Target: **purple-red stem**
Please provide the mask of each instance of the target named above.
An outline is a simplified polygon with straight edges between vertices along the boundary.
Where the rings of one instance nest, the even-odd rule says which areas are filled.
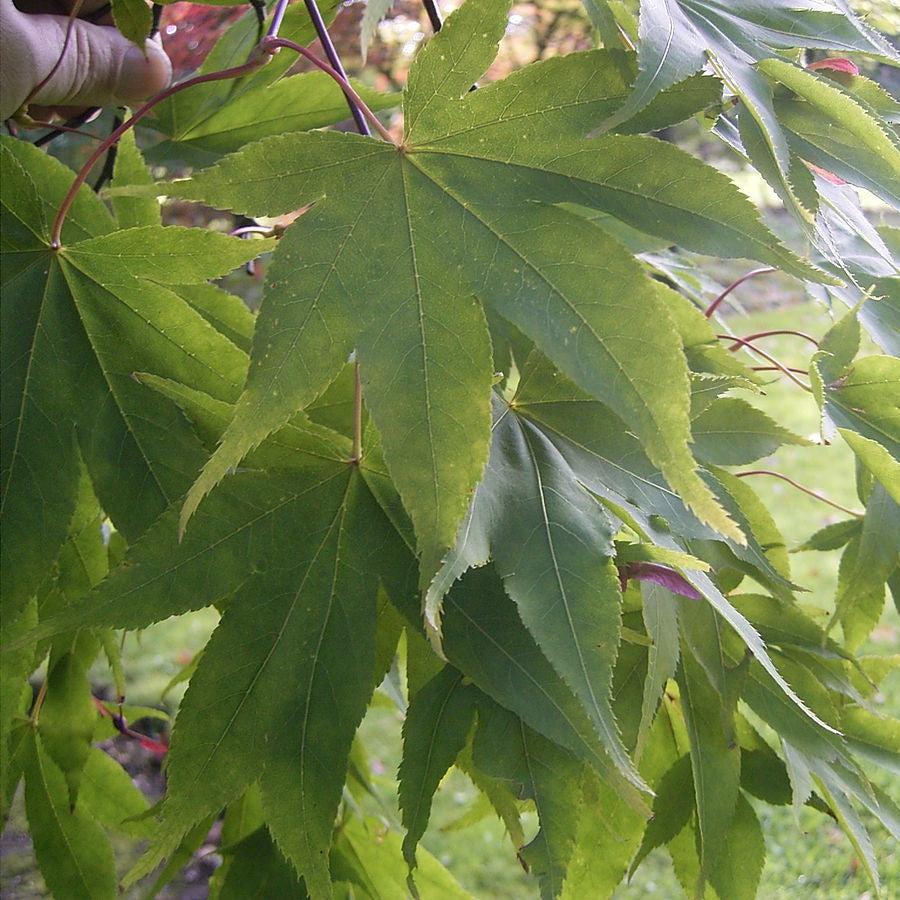
[[[56,61],[46,76],[31,90],[22,106],[27,106],[30,102],[40,91],[51,80],[58,70],[68,49],[74,28],[74,24],[80,10],[83,0],[77,0],[69,13],[63,45]]]
[[[274,7],[271,21],[268,29],[266,33],[266,38],[273,38],[278,36],[283,19],[290,0],[278,0]]]
[[[51,247],[58,250],[61,245],[61,233],[66,216],[74,201],[80,188],[86,181],[91,169],[101,156],[156,105],[171,96],[187,88],[198,84],[239,77],[254,71],[267,61],[266,55],[257,55],[243,65],[194,77],[166,89],[149,100],[136,110],[133,115],[110,133],[91,154],[76,176],[60,206],[53,224],[51,235]]]
[[[282,47],[292,50],[311,62],[335,80],[342,89],[349,102],[355,104],[380,135],[388,142],[393,143],[393,137],[345,78],[333,67],[319,58],[306,48],[292,41],[281,38],[265,38],[259,46],[264,52]],[[363,133],[370,134],[368,129]]]
[[[51,247],[58,250],[61,245],[61,233],[65,218],[74,201],[78,191],[85,182],[91,169],[101,156],[156,105],[171,96],[187,88],[204,83],[235,78],[251,73],[265,64],[275,50],[281,47],[293,50],[311,62],[335,80],[342,88],[348,99],[356,103],[387,141],[392,141],[392,137],[347,81],[331,66],[318,58],[310,51],[292,41],[267,36],[258,46],[247,63],[219,71],[193,77],[179,84],[171,86],[146,102],[127,120],[114,130],[96,148],[76,176],[61,204],[53,224],[51,235]]]
[[[49,122],[32,121],[26,126],[22,126],[26,130],[37,128],[46,128],[55,131],[74,134],[97,140],[103,140],[100,136],[80,129],[62,124],[57,124]]]
[[[809,342],[817,348],[819,347],[819,342],[809,334],[795,330],[789,329],[774,329],[743,336],[742,341],[752,341],[772,336],[784,335],[789,336],[796,336]],[[736,337],[733,339],[737,342],[728,347],[729,351],[733,351],[740,349],[741,345]]]
[[[748,280],[761,274],[771,273],[778,270],[772,267],[761,267],[747,273],[735,281],[723,290],[708,307],[704,314],[707,318],[711,318],[712,316],[728,296],[738,287]]]
[[[807,374],[806,370],[798,368],[786,366],[779,366],[772,365],[768,366],[750,366],[751,371],[777,371],[782,372],[786,370],[798,374]]]
[[[740,478],[759,475],[763,475],[777,478],[786,482],[807,495],[851,516],[858,518],[863,517],[864,513],[847,508],[820,493],[797,482],[791,478],[781,473],[770,470],[752,470],[748,471],[735,473],[736,477]]]
[[[779,362],[776,358],[754,345],[748,340],[741,338],[736,338],[732,335],[724,335],[720,334],[715,336],[719,339],[733,341],[762,357],[772,364],[800,387],[808,392],[811,390],[809,386],[797,378],[790,369]]]

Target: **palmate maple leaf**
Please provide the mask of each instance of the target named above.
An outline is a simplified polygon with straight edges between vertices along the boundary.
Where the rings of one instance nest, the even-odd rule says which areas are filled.
[[[206,386],[210,393],[229,400],[238,389],[245,367],[242,353],[177,293],[179,287],[222,275],[254,256],[259,248],[207,230],[148,226],[116,230],[116,221],[95,194],[81,190],[64,229],[62,250],[51,250],[48,225],[69,184],[72,172],[28,143],[3,138],[0,150],[3,184],[3,355],[4,361],[2,486],[4,586],[3,615],[14,617],[33,594],[59,552],[75,506],[81,454],[103,506],[123,535],[132,540],[185,490],[204,454],[186,423],[130,378],[134,370],[145,368]]]
[[[653,284],[627,250],[583,218],[554,204],[565,202],[606,210],[636,228],[712,255],[753,257],[805,278],[821,279],[823,274],[778,243],[730,180],[665,142],[626,133],[590,140],[582,137],[624,102],[632,69],[628,55],[598,50],[546,61],[471,94],[468,89],[490,63],[506,26],[507,4],[468,0],[416,59],[404,97],[405,137],[399,147],[355,135],[314,132],[272,138],[242,150],[189,180],[164,186],[167,193],[250,214],[276,215],[315,201],[314,208],[288,229],[275,254],[256,332],[246,388],[222,442],[187,498],[182,528],[205,494],[254,446],[320,393],[356,348],[367,406],[382,436],[386,462],[416,529],[424,583],[431,577],[452,541],[486,461],[490,428],[489,400],[493,369],[486,316],[503,315],[531,338],[560,369],[622,417],[671,484],[703,520],[740,541],[740,533],[697,475],[689,447],[688,370],[675,328]],[[651,108],[642,113],[640,129],[659,127]]]
[[[786,57],[798,48],[820,48],[832,52],[860,52],[896,64],[897,52],[884,38],[855,16],[846,0],[640,0],[638,74],[626,103],[602,125],[608,129],[638,113],[662,91],[709,65],[739,102],[739,134],[727,138],[741,144],[754,165],[806,227],[816,209],[816,191],[803,159],[825,166],[866,170],[866,186],[880,194],[896,180],[900,156],[895,148],[891,151],[889,134],[872,120],[849,128],[859,140],[845,140],[848,116],[866,116],[855,100],[830,86],[828,80],[805,72]],[[828,128],[817,113],[821,111],[837,119]],[[875,140],[881,148],[867,153],[864,145]],[[881,89],[871,84],[866,100]],[[591,0],[603,7],[607,0]],[[860,168],[860,156],[867,161]]]

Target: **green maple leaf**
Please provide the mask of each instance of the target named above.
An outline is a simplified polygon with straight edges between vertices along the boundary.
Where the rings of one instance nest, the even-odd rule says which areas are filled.
[[[112,186],[117,188],[132,185],[152,185],[153,178],[146,166],[142,155],[137,145],[134,130],[130,130],[122,136],[118,142],[112,182]],[[163,224],[160,205],[156,197],[140,198],[119,196],[112,199],[111,204],[116,220],[120,228],[126,228]]]
[[[822,412],[822,428],[826,438],[838,432],[896,502],[900,502],[900,402],[900,362],[895,357],[874,355],[855,359],[860,343],[859,315],[856,308],[842,317],[823,338],[819,350],[810,361],[810,376],[814,395]]]
[[[227,98],[223,105],[213,106],[202,120],[181,126],[168,140],[152,147],[150,154],[160,160],[183,157],[197,165],[213,162],[219,157],[267,136],[320,128],[340,122],[348,118],[346,98],[339,86],[326,74],[315,71],[291,76],[270,84],[265,83],[240,92],[234,99]],[[375,91],[352,79],[351,83],[370,109],[380,110],[398,105],[400,95]]]
[[[463,683],[463,674],[449,666],[445,667],[412,697],[403,726],[403,754],[399,769],[399,804],[407,833],[403,843],[403,853],[410,870],[416,866],[416,848],[425,831],[431,809],[432,798],[442,779],[466,745],[475,714],[474,690]]]
[[[192,384],[229,400],[238,388],[244,369],[243,354],[167,287],[221,276],[256,255],[259,248],[204,230],[150,226],[118,231],[103,204],[87,190],[81,190],[63,231],[63,248],[50,249],[49,224],[72,176],[68,169],[25,142],[2,140],[3,189],[3,356],[5,365],[2,422],[3,557],[9,576],[4,588],[4,615],[15,615],[28,600],[61,546],[75,504],[80,450],[104,508],[127,539],[136,537],[159,513],[182,494],[203,456],[186,423],[164,402],[151,397],[130,377],[135,369],[148,369]]]
[[[154,108],[152,118],[144,122],[172,139],[162,144],[163,151],[190,149],[191,137],[197,134],[213,135],[213,140],[229,140],[213,123],[233,105],[246,111],[245,98],[255,98],[257,106],[261,98],[268,97],[266,90],[275,86],[276,94],[285,89],[276,87],[283,82],[293,80],[284,78],[295,62],[289,53],[280,53],[261,69],[239,79],[202,84],[169,97]],[[207,74],[244,63],[257,42],[258,24],[255,12],[248,10],[245,15],[225,29],[203,60],[196,74]],[[286,10],[280,33],[282,37],[307,45],[315,38],[315,30],[305,8],[294,4]],[[336,0],[323,0],[318,6],[327,24],[331,22],[339,4]],[[188,143],[182,148],[181,141]],[[257,114],[263,111],[257,107]]]
[[[558,451],[577,480],[596,496],[614,517],[631,528],[646,541],[669,551],[683,551],[684,540],[724,541],[691,513],[640,449],[640,445],[607,408],[592,399],[535,356],[526,366],[514,403],[517,414],[534,423]],[[783,593],[792,585],[767,556],[756,535],[757,531],[768,541],[772,522],[738,489],[747,486],[720,473],[718,480],[707,475],[717,497],[747,532],[745,546],[724,538],[728,549],[774,591]],[[768,673],[799,708],[816,719],[774,665],[757,631],[732,605],[706,573],[684,562],[673,561],[673,566],[739,635]],[[435,605],[439,594],[430,598]]]
[[[639,31],[639,72],[631,95],[619,111],[605,123],[606,129],[624,121],[646,106],[662,90],[690,76],[708,63],[742,103],[741,138],[755,165],[780,194],[806,219],[815,205],[815,191],[782,126],[774,100],[773,79],[793,69],[792,82],[818,80],[779,58],[795,48],[814,48],[837,52],[860,52],[896,62],[897,52],[879,35],[854,16],[845,0],[833,5],[814,0],[641,0]]]
[[[707,878],[726,857],[726,838],[739,793],[741,755],[739,746],[730,738],[723,725],[733,714],[723,703],[693,654],[683,649],[680,674],[678,682],[687,731],[690,743],[690,754],[700,838],[702,872]]]
[[[779,425],[761,410],[738,398],[727,397],[715,400],[692,420],[692,432],[697,457],[705,462],[718,465],[743,465],[774,453],[779,446],[788,445],[808,446],[810,442]]]
[[[603,503],[616,519],[624,521],[640,534],[652,535],[654,541],[667,531],[681,540],[722,540],[722,536],[704,524],[692,513],[643,451],[638,440],[607,406],[592,398],[558,372],[539,354],[533,354],[526,362],[513,404],[516,413],[538,428],[558,450],[575,477]],[[776,583],[781,577],[773,569],[747,520],[747,516],[732,496],[706,472],[705,477],[718,499],[745,530],[746,544],[725,539],[728,549],[740,559],[758,570],[757,576]]]
[[[597,735],[594,725],[571,690],[557,673],[523,623],[492,566],[486,566],[469,573],[454,586],[444,601],[442,646],[447,659],[493,700],[517,715],[524,724],[594,768],[627,803],[639,813],[646,813],[646,807],[634,784],[623,776]],[[406,611],[407,617],[419,615],[414,608]]]
[[[275,841],[300,872],[314,896],[328,896],[328,877],[324,862],[343,785],[351,740],[375,685],[375,572],[396,583],[408,619],[419,619],[414,582],[404,577],[413,558],[365,483],[377,474],[348,465],[344,460],[301,459],[295,453],[293,469],[274,473],[245,472],[232,478],[205,503],[182,543],[177,540],[177,510],[172,508],[132,547],[126,561],[87,599],[41,624],[36,636],[67,630],[73,622],[133,628],[209,603],[227,604],[225,614],[198,666],[181,709],[167,767],[170,789],[152,851],[138,873],[175,851],[185,834],[209,813],[239,796],[255,779],[260,781],[266,819]],[[579,706],[517,619],[513,607],[496,595],[496,579],[452,591],[447,603],[445,644],[449,659],[494,698],[511,706],[527,725],[594,766],[640,809],[635,790],[617,776]],[[271,538],[288,532],[295,537],[289,544]]]
[[[425,617],[434,635],[440,636],[440,605],[450,586],[469,568],[485,565],[491,558],[523,621],[550,662],[580,700],[601,741],[624,775],[638,787],[643,787],[618,733],[610,702],[612,674],[619,643],[621,593],[613,560],[615,523],[582,486],[564,458],[540,428],[497,398],[495,404],[492,448],[488,466],[460,530],[458,541],[426,592]]]
[[[468,0],[416,59],[405,96],[406,135],[400,149],[348,134],[316,133],[270,139],[226,159],[192,179],[165,187],[166,192],[249,213],[279,214],[316,200],[316,206],[287,231],[275,255],[256,333],[248,382],[232,423],[185,505],[183,525],[202,498],[251,448],[315,398],[356,347],[367,405],[382,436],[385,459],[416,528],[425,580],[430,577],[453,538],[486,459],[489,429],[490,344],[482,304],[508,318],[535,341],[562,369],[620,413],[697,514],[738,539],[740,535],[697,476],[688,447],[687,369],[659,298],[628,252],[584,221],[551,204],[570,202],[602,208],[638,228],[710,254],[754,256],[815,280],[820,274],[775,242],[747,201],[727,179],[663,141],[613,134],[591,142],[581,137],[620,104],[627,90],[621,54],[599,51],[543,62],[469,95],[467,89],[489,63],[505,27],[505,5]]]
[[[883,610],[885,585],[900,563],[900,508],[880,483],[876,483],[869,497],[859,536],[852,538],[842,556],[834,614],[829,625],[829,630],[840,622],[843,626],[844,642],[851,650],[856,651],[878,622]]]
[[[102,828],[91,818],[71,806],[64,776],[46,751],[37,732],[30,730],[24,740],[25,807],[36,857],[47,885],[55,896],[77,898],[81,900],[110,899],[117,896],[115,862],[111,845]]]
[[[893,131],[869,106],[828,78],[826,74],[806,71],[780,59],[768,59],[759,64],[759,70],[782,88],[775,93],[774,109],[791,147],[796,155],[854,184],[868,189],[896,208],[900,205],[900,146]]]
[[[119,31],[143,51],[144,43],[150,32],[152,21],[152,15],[150,9],[139,0],[113,0],[112,7],[113,20]]]
[[[191,828],[259,780],[269,829],[314,896],[330,896],[327,853],[345,776],[351,741],[374,688],[377,579],[370,574],[384,566],[402,570],[405,558],[391,559],[390,545],[403,546],[355,468],[343,461],[306,458],[294,452],[294,469],[277,474],[245,473],[234,478],[206,504],[183,542],[177,543],[177,510],[173,507],[135,543],[126,563],[106,579],[90,601],[45,622],[45,630],[65,629],[74,617],[121,624],[128,628],[213,603],[229,603],[193,677],[181,709],[167,764],[169,791],[148,867],[172,853]]]
[[[526,726],[515,716],[488,700],[480,706],[478,724],[473,743],[473,758],[476,766],[490,776],[511,782],[517,794],[534,801],[540,824],[539,832],[519,853],[540,880],[542,898],[552,898],[560,895],[569,860],[573,852],[582,803],[581,784],[582,767],[573,757]]]
[[[323,854],[329,844],[352,738],[375,683],[375,574],[381,572],[411,624],[419,620],[410,552],[385,514],[383,497],[376,501],[368,485],[383,477],[377,471],[349,466],[340,454],[330,460],[294,453],[292,468],[273,473],[244,472],[229,480],[204,504],[182,542],[177,542],[177,510],[173,507],[133,545],[126,560],[90,597],[41,624],[35,636],[66,631],[74,622],[132,628],[209,603],[226,605],[225,614],[194,674],[179,717],[168,764],[170,791],[153,851],[140,871],[173,852],[184,836],[202,817],[240,795],[251,782],[260,779],[266,819],[275,840],[318,896],[327,893]],[[495,577],[486,571],[453,590],[446,601],[445,646],[448,659],[487,693],[516,712],[527,725],[596,768],[638,809],[642,807],[634,788],[615,771],[585,714],[522,625]],[[419,796],[426,796],[433,774],[406,767],[404,796],[415,781]],[[407,796],[411,828],[424,828],[421,804]],[[261,458],[278,443],[274,435],[256,451]],[[271,540],[273,535],[293,534],[291,543]]]

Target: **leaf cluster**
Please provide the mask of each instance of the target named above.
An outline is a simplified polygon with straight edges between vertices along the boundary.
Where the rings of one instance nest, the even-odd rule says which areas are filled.
[[[129,881],[153,874],[152,894],[186,862],[220,815],[222,864],[210,885],[214,897],[467,896],[440,862],[422,848],[435,792],[454,765],[471,779],[545,897],[607,897],[656,847],[666,847],[686,892],[725,899],[755,896],[765,856],[757,803],[812,807],[841,824],[877,890],[879,874],[863,815],[897,835],[900,811],[867,776],[872,763],[896,771],[900,737],[874,703],[885,666],[857,657],[900,578],[900,375],[897,358],[897,234],[867,222],[853,186],[898,203],[897,104],[863,75],[798,65],[797,51],[812,48],[894,60],[894,50],[839,3],[643,0],[636,24],[613,2],[587,3],[603,47],[534,63],[474,92],[507,29],[508,2],[467,0],[416,56],[402,98],[361,91],[375,110],[401,103],[404,127],[395,144],[323,127],[345,117],[343,93],[317,73],[290,76],[288,54],[236,82],[213,82],[175,95],[156,108],[154,153],[209,164],[183,179],[153,183],[132,133],[120,145],[109,203],[82,187],[54,250],[49,228],[73,173],[25,141],[2,139],[3,397],[2,797],[6,808],[21,780],[38,863],[55,897],[114,897],[118,884],[108,831],[150,840]],[[856,454],[861,511],[810,536],[783,535],[749,482],[731,470],[808,443],[759,408],[765,381],[702,314],[701,257],[753,259],[786,272],[841,310],[809,361],[807,401],[821,410],[822,441],[843,440]],[[94,701],[87,672],[102,649],[124,693],[116,634],[210,605],[222,614],[215,633],[184,676],[189,683],[167,751],[167,796],[152,810],[120,766],[95,745],[125,721]],[[807,257],[783,244],[729,177],[650,132],[698,117],[771,183],[810,241]],[[394,702],[404,714],[397,817],[379,806],[359,728],[368,708]],[[244,240],[205,229],[161,225],[159,194],[258,218],[304,212],[276,238]],[[803,603],[790,572],[788,548],[842,554],[832,616],[825,622]],[[261,254],[271,254],[259,315],[212,282]],[[252,48],[256,24],[250,14],[218,41],[203,71],[231,66]],[[288,11],[281,34],[304,44],[315,34],[299,4]],[[35,699],[26,680],[46,658],[46,678]],[[373,4],[363,22],[368,41],[385,4]],[[860,356],[861,326],[884,352]],[[534,810],[539,830],[527,839],[522,815]]]

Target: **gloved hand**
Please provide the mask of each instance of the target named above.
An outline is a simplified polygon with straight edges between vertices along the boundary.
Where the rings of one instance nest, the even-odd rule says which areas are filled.
[[[46,84],[40,85],[57,63],[62,52],[69,20],[65,13],[74,6],[73,0],[21,0],[17,6],[10,0],[0,0],[0,121],[12,116],[27,102],[34,116],[42,120],[55,111],[66,117],[81,107],[115,105],[131,105],[164,89],[171,79],[171,65],[158,38],[146,41],[143,52],[109,24],[93,24],[83,18],[75,19],[69,42],[60,64]],[[84,0],[78,14],[84,18],[106,6],[105,0]],[[47,14],[53,8],[64,14]],[[100,21],[110,21],[108,14]]]

